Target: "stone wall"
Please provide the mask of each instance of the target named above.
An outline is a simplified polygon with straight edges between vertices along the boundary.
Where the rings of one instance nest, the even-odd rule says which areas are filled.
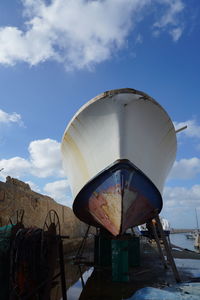
[[[22,209],[25,211],[23,221],[25,227],[30,227],[35,226],[43,228],[46,216],[48,212],[52,209],[56,211],[59,217],[61,228],[61,235],[70,235],[70,238],[75,238],[83,236],[86,230],[86,225],[78,220],[75,216],[72,210],[68,207],[59,204],[49,197],[38,193],[31,190],[29,185],[17,179],[12,178],[8,176],[5,183],[0,181],[0,226],[8,224],[10,216],[15,223],[16,215],[16,211]]]

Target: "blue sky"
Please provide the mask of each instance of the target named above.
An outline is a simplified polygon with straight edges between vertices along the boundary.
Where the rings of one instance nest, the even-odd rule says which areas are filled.
[[[200,71],[200,5],[199,0],[109,0],[100,1],[68,0],[8,0],[0,2],[0,168],[4,168],[0,173],[0,180],[4,181],[7,175],[13,176],[29,183],[32,189],[51,196],[61,203],[71,205],[72,201],[67,180],[62,171],[60,153],[60,142],[66,126],[73,115],[85,102],[102,92],[111,89],[129,87],[144,91],[157,100],[167,111],[178,128],[187,123],[188,129],[178,135],[178,144],[177,159],[166,183],[162,215],[168,218],[173,227],[196,227],[195,214],[196,207],[200,219]]]

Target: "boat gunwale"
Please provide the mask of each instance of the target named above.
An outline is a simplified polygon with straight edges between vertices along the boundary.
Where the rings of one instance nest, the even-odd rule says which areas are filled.
[[[93,103],[101,99],[103,99],[107,97],[111,97],[118,94],[131,94],[138,95],[136,94],[143,96],[138,99],[139,100],[147,100],[158,106],[167,116],[171,123],[175,132],[175,128],[173,123],[169,115],[165,109],[153,98],[144,92],[135,89],[129,88],[123,88],[119,89],[115,89],[106,91],[96,96],[90,100],[88,101],[83,105],[80,108],[75,114],[69,122],[64,132],[61,143],[61,147],[62,149],[62,144],[64,140],[66,133],[73,122],[83,110]]]

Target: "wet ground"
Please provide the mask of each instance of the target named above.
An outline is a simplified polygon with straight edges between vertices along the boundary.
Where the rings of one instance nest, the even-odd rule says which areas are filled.
[[[170,266],[166,270],[164,267],[159,257],[155,244],[150,244],[145,241],[141,241],[141,263],[139,267],[132,268],[129,273],[130,277],[129,282],[113,282],[111,270],[109,267],[96,267],[89,263],[93,261],[93,253],[91,250],[84,254],[87,267],[83,264],[79,265],[74,265],[72,257],[65,257],[65,269],[66,273],[67,297],[68,300],[116,300],[127,299],[131,300],[135,292],[139,289],[147,286],[152,287],[162,288],[176,284],[174,276]],[[175,260],[182,282],[200,282],[200,254],[186,250],[181,250],[181,248],[172,249]],[[52,295],[51,299],[55,300],[62,299],[61,288],[58,280],[57,283],[52,291]]]

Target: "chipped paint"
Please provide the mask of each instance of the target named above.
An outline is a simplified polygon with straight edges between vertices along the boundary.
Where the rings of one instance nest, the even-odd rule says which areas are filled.
[[[120,233],[121,221],[121,206],[122,196],[120,190],[121,192],[119,185],[115,185],[117,186],[112,187],[107,190],[100,193],[95,192],[89,200],[89,210],[93,216],[97,221],[99,223],[114,235],[118,235]]]
[[[115,236],[122,234],[129,228],[143,223],[150,218],[156,209],[161,210],[162,206],[162,198],[158,190],[152,182],[139,170],[127,160],[120,160],[118,161],[96,177],[85,186],[75,199],[73,207],[74,212],[79,219],[93,226],[100,227],[102,226]]]
[[[94,192],[92,196],[89,200],[89,211],[96,221],[100,224],[115,236],[119,235],[124,233],[128,228],[133,227],[145,222],[145,221],[153,216],[155,208],[150,204],[149,200],[144,197],[137,191],[130,190],[126,188],[123,194],[120,186],[116,185],[110,188],[109,189],[98,194],[99,193]]]

